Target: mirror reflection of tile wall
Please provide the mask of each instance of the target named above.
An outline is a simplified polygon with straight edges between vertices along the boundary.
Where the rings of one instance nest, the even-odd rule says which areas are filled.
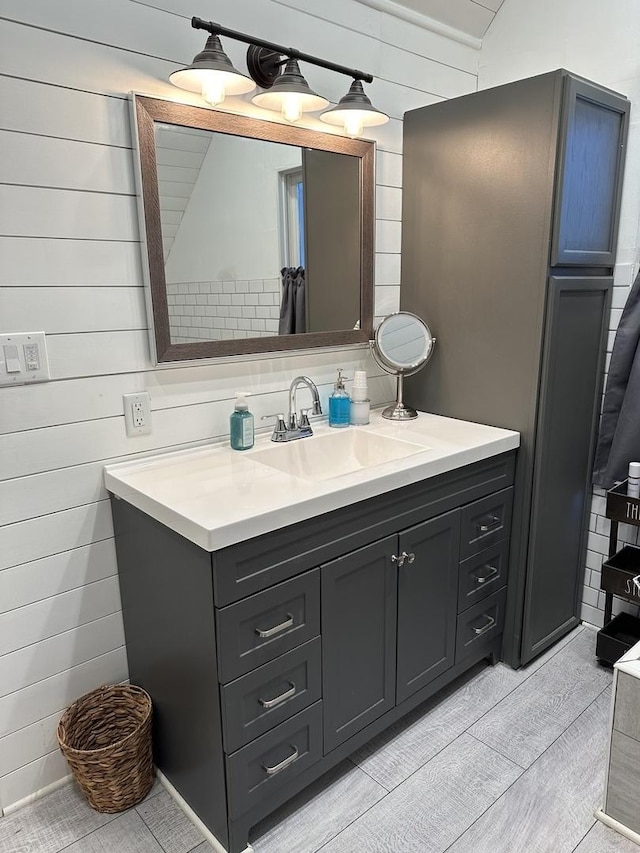
[[[199,340],[224,340],[277,335],[280,310],[281,292],[280,280],[275,278],[244,281],[185,282],[167,284],[167,297],[169,309],[171,341],[175,343],[188,343]]]

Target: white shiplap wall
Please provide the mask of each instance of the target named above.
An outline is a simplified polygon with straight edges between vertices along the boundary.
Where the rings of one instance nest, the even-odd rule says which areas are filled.
[[[37,386],[0,389],[0,656],[0,802],[6,807],[66,775],[67,769],[56,748],[54,733],[60,711],[76,697],[102,683],[127,678],[110,509],[102,485],[103,463],[141,452],[182,446],[225,435],[234,389],[250,388],[256,416],[282,408],[291,377],[305,371],[318,382],[326,398],[336,366],[368,368],[374,400],[388,399],[391,385],[371,364],[364,349],[315,353],[157,370],[149,362],[136,214],[127,95],[131,90],[188,100],[165,82],[169,72],[202,49],[203,35],[192,30],[188,21],[194,13],[374,73],[371,98],[393,117],[377,134],[377,209],[376,314],[397,309],[400,283],[401,115],[407,109],[476,90],[476,50],[350,0],[220,0],[210,12],[189,0],[112,0],[107,4],[92,0],[3,0],[0,23],[0,329],[9,331],[46,330],[53,381]],[[121,394],[150,390],[154,427],[150,437],[126,438]],[[308,67],[309,83],[337,101],[348,83],[343,77]],[[227,40],[232,60],[243,66],[243,49]]]
[[[616,330],[632,283],[640,264],[640,4],[634,0],[618,0],[614,3],[592,0],[540,0],[535,3],[524,0],[506,0],[484,39],[480,54],[479,85],[481,89],[563,67],[624,94],[631,100],[631,118],[627,152],[608,349],[611,354]],[[604,594],[600,589],[601,563],[608,553],[609,522],[605,517],[605,491],[594,489],[583,593],[582,616],[584,620],[601,627],[604,616]],[[620,525],[619,542],[634,544],[640,540],[638,529],[627,525]],[[614,613],[621,609],[636,611],[634,607],[615,599]]]

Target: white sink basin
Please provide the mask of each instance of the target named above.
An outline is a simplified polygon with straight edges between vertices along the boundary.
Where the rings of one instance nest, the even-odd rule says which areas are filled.
[[[333,478],[402,459],[430,448],[392,437],[355,429],[347,428],[333,434],[303,438],[284,443],[275,443],[267,448],[251,453],[251,460],[292,476],[319,481]]]

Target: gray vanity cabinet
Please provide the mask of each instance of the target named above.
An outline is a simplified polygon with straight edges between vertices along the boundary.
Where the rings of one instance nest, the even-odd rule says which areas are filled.
[[[244,851],[250,828],[305,787],[483,658],[497,659],[503,629],[514,456],[510,451],[208,553],[124,500],[113,498],[112,503],[130,680],[148,690],[154,703],[154,757],[158,768],[229,853]]]
[[[322,613],[324,752],[329,752],[381,715],[425,686],[452,666],[455,658],[460,512],[456,510],[435,518],[334,561],[321,567]]]
[[[454,664],[458,582],[458,548],[460,529],[460,512],[456,510],[435,518],[402,533],[399,537],[398,555],[407,554],[398,570],[398,630],[397,703],[401,702],[443,673]]]
[[[324,748],[328,753],[395,705],[396,646],[396,566],[391,558],[396,554],[397,536],[391,536],[322,566],[321,571],[323,682]]]
[[[407,379],[404,398],[411,406],[437,414],[518,430],[522,436],[515,479],[506,624],[502,657],[515,667],[528,662],[578,624],[591,493],[589,478],[601,395],[629,111],[627,98],[560,70],[409,111],[404,122],[402,264],[401,308],[423,316],[439,341],[428,370]]]

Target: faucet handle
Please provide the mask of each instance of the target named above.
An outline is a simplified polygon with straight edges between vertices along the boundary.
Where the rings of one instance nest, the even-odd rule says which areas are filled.
[[[309,435],[313,434],[311,426],[309,420],[309,409],[301,409],[300,414],[299,428],[302,433]]]
[[[274,413],[261,416],[261,420],[266,420],[274,417],[276,420],[271,440],[274,441],[282,441],[286,440],[287,428],[285,421],[285,417],[283,413]]]

